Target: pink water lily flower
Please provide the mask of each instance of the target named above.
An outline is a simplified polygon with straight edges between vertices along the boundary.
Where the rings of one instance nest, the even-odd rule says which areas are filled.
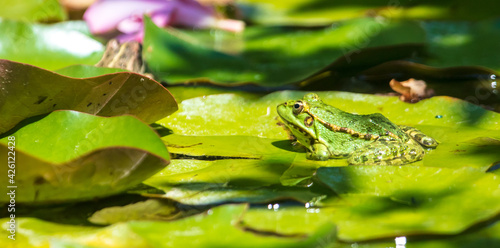
[[[122,42],[133,40],[142,41],[144,35],[143,16],[147,14],[158,27],[174,26],[183,26],[195,28],[216,28],[236,32],[241,32],[244,28],[244,22],[237,20],[219,18],[213,8],[205,6],[194,0],[98,0],[91,6],[87,10],[84,15],[84,19],[87,23],[91,32],[96,35],[111,36],[118,35],[118,39]]]

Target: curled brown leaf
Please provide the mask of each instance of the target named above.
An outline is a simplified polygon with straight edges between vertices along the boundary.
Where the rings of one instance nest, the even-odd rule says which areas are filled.
[[[401,82],[394,79],[391,80],[389,84],[392,89],[397,92],[401,94],[400,100],[411,103],[415,103],[423,99],[432,97],[434,95],[434,91],[431,89],[427,89],[427,85],[425,81],[421,80],[417,80],[412,78]]]

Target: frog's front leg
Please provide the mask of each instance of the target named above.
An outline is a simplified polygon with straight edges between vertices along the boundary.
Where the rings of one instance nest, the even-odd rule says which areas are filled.
[[[359,165],[398,165],[415,162],[422,159],[425,153],[422,147],[413,140],[411,138],[408,142],[402,143],[398,141],[379,141],[371,143],[361,149],[354,152],[348,159],[348,164]]]
[[[324,161],[329,159],[330,157],[330,153],[326,145],[325,145],[321,143],[317,142],[313,144],[311,148],[311,151],[307,151],[306,157],[309,159],[316,160],[320,160]]]
[[[399,127],[407,134],[413,139],[419,143],[423,146],[429,148],[435,148],[438,146],[438,142],[434,139],[429,136],[428,136],[421,131],[416,128],[408,126],[400,125]]]

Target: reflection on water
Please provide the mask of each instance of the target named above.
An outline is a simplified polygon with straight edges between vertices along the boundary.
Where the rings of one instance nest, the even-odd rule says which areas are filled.
[[[320,211],[320,209],[319,208],[315,208],[308,202],[309,203],[305,203],[305,206],[307,213],[319,213]]]
[[[279,204],[275,203],[277,204],[268,204],[268,209],[271,210],[271,209],[275,211],[277,211],[279,208],[280,207]]]
[[[405,248],[406,242],[407,241],[405,236],[401,236],[403,237],[397,237],[395,238],[396,248]]]
[[[318,208],[309,208],[308,210],[307,208],[307,213],[319,213],[320,211],[320,209]]]
[[[497,86],[497,82],[496,81],[492,81],[491,84],[491,86],[493,93],[498,94]],[[491,76],[490,74],[490,79],[494,80],[496,79],[496,75],[492,74]]]

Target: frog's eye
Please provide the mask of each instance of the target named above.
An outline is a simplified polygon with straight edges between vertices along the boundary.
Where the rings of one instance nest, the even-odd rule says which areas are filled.
[[[304,121],[305,126],[308,127],[312,126],[314,122],[314,120],[311,116],[307,116]]]
[[[303,109],[303,103],[301,101],[297,101],[293,106],[293,113],[296,114],[296,115],[301,113]]]

